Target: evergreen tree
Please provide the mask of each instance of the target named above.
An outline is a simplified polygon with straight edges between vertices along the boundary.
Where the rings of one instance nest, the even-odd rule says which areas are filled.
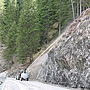
[[[16,37],[17,29],[17,25],[16,25],[18,21],[19,15],[17,15],[17,10],[19,14],[19,9],[17,7],[18,5],[15,6],[15,2],[13,1],[6,0],[5,3],[4,8],[5,6],[4,12],[3,10],[4,14],[3,12],[3,18],[1,26],[1,33],[0,33],[2,44],[3,42],[6,46],[5,53],[4,51],[5,55],[5,59],[6,57],[7,61],[12,60],[13,56],[16,52],[15,53],[16,49]]]
[[[12,61],[13,59],[14,54],[16,53],[16,34],[17,30],[16,26],[16,22],[14,21],[11,26],[9,30],[7,43],[6,46],[5,53],[5,57],[7,60],[8,61]]]
[[[16,18],[16,23],[18,26],[19,16],[20,18],[20,13],[23,7],[23,0],[16,0],[15,2],[15,6]]]
[[[40,21],[40,25],[41,27],[40,26],[41,36],[41,42],[46,43],[48,43],[48,39],[49,25],[49,5],[47,4],[49,4],[48,0],[42,0],[44,1],[41,0],[39,1],[41,5],[40,6],[42,7],[39,7],[40,11],[39,13],[40,17],[39,19]]]
[[[18,28],[18,32],[17,36],[18,34],[17,39],[17,51],[19,59],[19,61],[23,63],[27,58],[28,57],[30,57],[30,60],[32,58],[32,54],[36,52],[39,45],[39,35],[38,24],[37,11],[36,11],[34,6],[32,4],[32,0],[28,0],[24,2],[23,9],[21,11],[21,15],[19,21]]]
[[[41,38],[41,43],[46,43],[48,40],[48,34],[46,33],[49,33],[50,26],[54,24],[56,22],[60,23],[59,24],[59,28],[58,26],[59,32],[59,34],[61,30],[60,29],[64,27],[64,26],[67,22],[69,20],[72,18],[71,7],[71,1],[69,0],[61,0],[63,1],[59,0],[58,1],[54,0],[37,0],[38,4],[39,18],[40,24]]]
[[[58,8],[56,1],[57,0],[37,0],[38,5],[39,17],[40,24],[41,38],[41,44],[44,43],[48,43],[49,41],[49,29],[52,24],[56,21],[57,21],[57,6]]]
[[[5,5],[5,8],[3,12],[3,16],[2,19],[3,17],[2,24],[1,29],[0,29],[2,33],[1,34],[1,39],[3,43],[7,43],[9,30],[11,26],[13,21],[14,21],[15,17],[15,6],[11,3],[8,2],[9,1],[7,0],[7,1],[8,3]],[[5,3],[6,3],[6,2],[5,1]]]

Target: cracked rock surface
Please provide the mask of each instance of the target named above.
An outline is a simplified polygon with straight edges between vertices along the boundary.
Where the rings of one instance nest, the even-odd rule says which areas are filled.
[[[44,82],[57,84],[60,85],[68,86],[73,87],[81,87],[90,88],[90,8],[86,9],[88,10],[83,11],[81,16],[75,21],[71,24],[67,31],[65,31],[65,32],[60,39],[57,44],[52,47],[52,48],[48,53],[48,57],[45,63],[44,63],[39,71],[38,76],[37,74],[37,79]]]

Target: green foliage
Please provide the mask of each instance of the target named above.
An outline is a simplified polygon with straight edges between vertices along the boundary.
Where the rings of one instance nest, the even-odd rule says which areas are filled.
[[[13,56],[16,52],[16,34],[17,30],[16,26],[16,22],[15,21],[11,24],[13,25],[11,26],[8,34],[8,38],[5,51],[5,58],[8,60],[6,61],[13,60]]]
[[[38,21],[37,14],[38,14],[35,9],[31,2],[32,2],[32,0],[28,0],[30,1],[25,2],[22,10],[21,11],[21,15],[19,21],[18,27],[17,40],[17,51],[20,62],[24,62],[25,61],[27,57],[31,57],[32,55],[32,54],[36,52],[39,45],[39,36]]]
[[[65,27],[65,25],[68,21],[72,19],[72,11],[71,0],[63,0],[61,3],[61,23],[62,29],[64,25]]]
[[[68,21],[72,19],[72,11],[71,0],[8,0],[4,0],[4,4],[2,13],[0,13],[0,38],[3,44],[4,43],[6,46],[5,53],[5,57],[7,60],[8,61],[13,59],[13,55],[18,55],[18,60],[23,63],[28,57],[31,58],[33,54],[37,52],[38,47],[42,46],[44,44],[49,42],[49,33],[50,27],[51,29],[54,23],[59,22],[60,25],[61,23],[61,29],[65,27],[66,23],[68,23]],[[85,2],[84,4],[82,1],[82,6],[83,10],[90,6],[89,0],[84,0]],[[77,13],[77,0],[72,0],[74,1],[75,15],[76,17]],[[56,34],[57,36],[57,33],[59,29],[59,26],[56,33],[54,33],[54,38]],[[62,30],[61,34],[63,32]],[[59,2],[61,1],[61,3]]]
[[[56,14],[55,10],[56,10],[55,4],[55,0],[37,0],[38,6],[39,20],[39,27],[41,34],[40,33],[41,38],[41,42],[40,40],[41,44],[46,43],[50,42],[49,41],[49,31],[50,25],[52,25],[56,20]]]
[[[39,15],[40,27],[39,26],[41,33],[40,37],[41,35],[41,43],[46,43],[49,37],[48,36],[50,26],[54,24],[55,22],[59,22],[59,14],[61,14],[60,18],[61,22],[61,26],[63,29],[63,27],[72,17],[72,11],[71,4],[71,0],[61,0],[61,2],[60,4],[60,0],[56,1],[58,0],[37,0],[38,6]]]
[[[5,6],[5,10],[4,8],[3,15],[1,25],[0,32],[1,30],[0,34],[2,43],[5,44],[6,48],[4,54],[7,61],[13,60],[13,56],[16,52],[16,39],[17,27],[16,23],[18,22],[19,15],[18,17],[17,12],[18,11],[20,10],[16,7],[15,8],[15,3],[11,2],[8,0],[7,0],[3,3],[6,3],[4,4]]]
[[[13,22],[15,18],[15,8],[13,4],[11,3],[9,3],[8,7],[4,10],[3,17],[1,18],[3,18],[2,22],[1,33],[1,40],[3,43],[7,43],[8,38],[8,34]]]

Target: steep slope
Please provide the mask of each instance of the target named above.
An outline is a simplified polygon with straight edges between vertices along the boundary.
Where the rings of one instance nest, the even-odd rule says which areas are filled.
[[[85,11],[83,11],[81,16],[71,24],[69,28],[65,31],[65,33],[56,40],[54,44],[50,46],[47,50],[42,54],[43,56],[37,59],[27,70],[27,71],[30,76],[30,78],[37,79],[44,82],[51,83],[68,86],[75,87],[85,87],[90,88],[90,8],[89,8]],[[37,66],[36,64],[33,64],[37,62]],[[46,52],[48,53],[44,54]]]
[[[68,29],[58,41],[59,42],[55,45],[53,47],[49,52],[48,54],[48,58],[42,67],[38,75],[37,79],[38,79],[45,82],[57,84],[74,87],[83,87],[90,88],[90,8],[87,9],[87,10],[82,13],[81,17],[79,17],[76,21],[72,23]]]
[[[38,56],[36,60],[34,60],[34,62],[28,67],[27,72],[30,76],[30,79],[37,79],[37,75],[39,72],[41,68],[46,61],[48,57],[48,52],[52,49],[54,45],[56,45],[62,36],[63,34],[57,38],[53,43],[49,45],[49,47],[45,50]],[[69,26],[69,24],[72,22],[70,21],[68,25],[67,23],[67,25],[64,29],[65,32]]]

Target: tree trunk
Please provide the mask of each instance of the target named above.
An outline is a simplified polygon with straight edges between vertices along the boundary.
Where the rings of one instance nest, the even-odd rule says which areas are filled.
[[[81,17],[82,7],[82,0],[80,0],[80,15]]]
[[[72,6],[73,16],[73,20],[75,20],[75,15],[74,11],[73,0],[71,0]]]
[[[47,18],[48,21],[46,26],[47,30],[47,45],[49,42],[49,7],[47,10],[48,15]],[[49,0],[47,2],[49,6]]]
[[[49,25],[47,23],[47,45],[49,42]]]
[[[77,0],[77,17],[79,17],[79,0]]]
[[[83,12],[85,10],[84,1],[84,0],[83,1]]]
[[[60,10],[59,13],[59,36],[61,32],[61,0],[60,0],[60,4],[59,9]]]

